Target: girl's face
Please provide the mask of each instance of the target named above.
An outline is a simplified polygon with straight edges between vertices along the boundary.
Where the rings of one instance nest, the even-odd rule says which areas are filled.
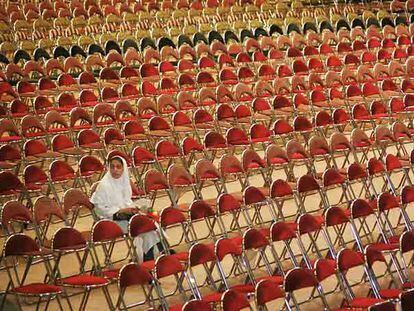
[[[114,158],[116,159],[112,159],[110,163],[110,173],[111,175],[114,179],[118,179],[122,176],[123,172],[123,165],[122,160]]]

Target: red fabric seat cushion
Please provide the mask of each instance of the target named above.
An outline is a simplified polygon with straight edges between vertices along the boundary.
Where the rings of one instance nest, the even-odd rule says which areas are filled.
[[[399,296],[402,291],[403,290],[397,289],[391,288],[393,289],[384,289],[380,290],[380,294],[383,299],[398,299]]]
[[[271,164],[284,164],[288,162],[289,161],[283,158],[275,157],[271,158],[269,160]]]
[[[61,279],[58,281],[64,285],[75,286],[101,286],[106,285],[108,284],[108,280],[106,278],[92,275],[77,275],[73,276]]]
[[[13,289],[13,292],[21,294],[36,295],[54,294],[62,292],[61,291],[61,287],[59,286],[49,284],[39,283],[32,283],[30,284],[24,285]]]
[[[350,307],[357,308],[367,308],[373,305],[384,301],[382,299],[367,297],[358,297],[354,299],[353,299],[351,303],[350,302]]]

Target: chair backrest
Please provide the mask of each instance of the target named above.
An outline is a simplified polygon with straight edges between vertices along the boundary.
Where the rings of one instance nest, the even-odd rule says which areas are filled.
[[[414,290],[406,290],[408,291],[403,291],[400,295],[401,306],[401,310],[405,311],[406,310],[412,310],[414,307]]]
[[[129,228],[128,232],[131,237],[135,237],[139,235],[147,232],[154,231],[157,229],[155,223],[155,221],[147,216],[138,214],[135,214],[129,221]]]
[[[247,308],[251,309],[250,304],[245,294],[242,293],[235,290],[230,289],[228,290],[222,294],[221,301],[223,311],[238,311]]]
[[[183,307],[182,310],[185,311],[211,311],[213,310],[210,303],[206,302],[202,300],[191,300],[187,302],[186,302]]]
[[[130,286],[139,285],[145,286],[152,282],[153,278],[148,270],[135,263],[130,263],[125,265],[121,268],[119,272],[118,283],[119,287],[122,289],[126,288]]]
[[[255,294],[256,302],[259,307],[262,307],[266,305],[266,303],[282,298],[284,299],[285,298],[285,294],[278,284],[270,280],[260,280],[256,286],[255,290]]]

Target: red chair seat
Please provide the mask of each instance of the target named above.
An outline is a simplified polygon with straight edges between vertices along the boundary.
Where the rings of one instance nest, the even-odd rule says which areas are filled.
[[[209,303],[220,302],[221,300],[222,293],[218,292],[214,292],[216,293],[209,294],[205,296],[202,297],[202,300]]]
[[[317,148],[313,150],[312,149],[312,154],[315,155],[326,155],[330,153],[325,149],[321,148]]]
[[[251,141],[255,143],[264,142],[269,142],[271,141],[269,137],[259,137],[255,138],[251,138]]]
[[[405,282],[403,285],[402,283],[402,287],[404,290],[413,288],[414,286],[414,282]]]
[[[270,158],[269,160],[271,164],[283,164],[288,163],[288,160],[284,159],[286,158],[272,157],[274,158]]]
[[[69,174],[58,175],[60,176],[55,176],[53,179],[53,181],[63,181],[70,180],[75,178],[75,175],[71,173],[67,173]]]
[[[367,308],[373,305],[384,301],[382,299],[366,297],[358,297],[354,299],[353,299],[351,303],[350,302],[350,307],[357,308]]]
[[[374,243],[370,245],[374,248],[373,249],[380,251],[390,251],[399,249],[399,243],[389,243],[391,244],[385,243]]]
[[[337,146],[336,144],[334,149],[337,150],[344,150],[349,149],[349,146],[345,144],[338,144]]]
[[[182,310],[183,304],[176,304],[178,305],[171,306],[167,309],[170,311],[180,311]]]
[[[188,260],[189,252],[180,252],[178,253],[171,255],[180,261],[185,262]]]
[[[117,279],[119,274],[119,270],[121,269],[109,269],[111,270],[106,270],[102,272],[103,276],[108,279]]]
[[[84,286],[101,286],[106,285],[108,284],[108,280],[106,278],[92,275],[77,275],[73,276],[61,279],[59,281],[62,285],[78,287],[77,286],[83,287]]]
[[[384,289],[380,290],[380,296],[384,299],[398,299],[399,296],[402,291],[403,290],[397,289],[391,288],[393,289]]]
[[[369,141],[362,141],[358,142],[355,142],[354,145],[356,147],[366,147],[371,146],[371,142]]]
[[[255,162],[251,162],[248,164],[248,168],[251,169],[256,169],[261,168],[266,166],[267,165],[263,162],[265,161],[260,161],[263,163],[258,164],[260,163]]]
[[[188,186],[194,184],[194,180],[192,177],[191,180],[187,180],[189,179],[182,177],[178,177],[174,182],[174,186]]]
[[[292,153],[291,156],[292,159],[301,160],[306,159],[306,156],[301,153]]]
[[[16,163],[5,161],[0,161],[0,169],[5,170],[13,168],[18,164]]]
[[[54,294],[61,293],[61,287],[55,285],[40,283],[31,283],[33,284],[29,284],[14,288],[13,292],[20,294],[31,295],[39,295]]]
[[[21,137],[19,136],[4,136],[0,138],[0,143],[5,143],[17,141],[21,140]]]
[[[95,142],[95,143],[82,144],[81,147],[84,148],[99,150],[97,149],[103,149],[103,144],[99,142]]]
[[[133,134],[129,135],[126,135],[125,138],[129,140],[142,141],[147,140],[147,138],[145,134]]]
[[[144,261],[141,265],[141,267],[145,268],[149,270],[151,270],[155,268],[155,260],[147,260],[149,261]]]

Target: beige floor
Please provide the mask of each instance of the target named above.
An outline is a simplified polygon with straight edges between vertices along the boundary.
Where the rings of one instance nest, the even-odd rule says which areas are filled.
[[[87,306],[87,310],[98,310],[100,311],[108,309],[103,295],[100,290],[95,290],[91,295]],[[76,272],[76,258],[65,257],[61,265],[67,273]],[[328,296],[328,300],[333,307],[339,307],[342,297],[338,288],[336,293]],[[88,217],[80,220],[76,229],[82,230],[86,230],[90,229],[92,223],[90,218]],[[131,299],[136,300],[142,297],[142,292],[139,288],[127,291],[127,300]],[[336,278],[332,277],[322,283],[326,292],[337,286]],[[314,300],[304,306],[303,310],[321,310],[321,304]],[[218,195],[211,185],[203,191],[204,198],[213,198]],[[157,200],[156,205],[157,209],[159,210],[168,205],[168,199],[165,197]],[[170,278],[162,281],[163,288],[174,288],[175,280]],[[116,284],[112,284],[109,288],[113,301],[116,301],[118,293]],[[191,202],[193,196],[188,193],[183,193],[180,198],[180,202]],[[262,186],[262,179],[258,176],[254,176],[250,181],[251,185]],[[39,266],[32,266],[34,279],[43,274]],[[76,311],[80,300],[80,296],[71,297],[72,305]],[[0,288],[3,289],[6,284],[6,277],[4,271],[0,276]],[[126,250],[125,246],[119,246],[115,253],[121,257],[125,254]],[[227,188],[231,192],[239,190],[237,183],[230,183]],[[174,239],[177,236],[178,232],[169,231],[167,233],[172,243]],[[269,310],[278,310],[280,306],[277,303],[269,306]],[[173,297],[169,299],[170,304],[180,301],[180,297]],[[201,233],[206,230],[204,226],[197,225],[196,230]],[[338,192],[329,193],[330,198],[333,200],[338,196]],[[57,310],[57,303],[52,302],[49,310]],[[307,298],[309,293],[305,290],[299,297]],[[275,172],[273,179],[286,177]],[[366,288],[362,287],[358,289],[361,294],[366,293]],[[24,309],[29,310],[35,309],[35,306],[25,306]],[[303,168],[298,168],[298,176],[304,173]],[[357,270],[351,277],[351,279],[360,275]],[[225,262],[224,267],[228,269],[230,266],[230,262]],[[48,232],[52,232],[62,224],[58,224]],[[145,310],[145,307],[137,307],[132,310]],[[205,285],[202,289],[206,294],[209,290]],[[242,279],[234,280],[232,278],[231,283],[243,281]],[[196,270],[195,275],[201,275],[201,271]],[[256,271],[258,275],[266,273],[263,271]],[[286,206],[286,213],[291,207]],[[256,254],[250,254],[252,259]],[[251,304],[254,309],[253,298]],[[308,204],[312,204],[312,197],[311,199]],[[270,214],[264,217],[270,218]],[[90,267],[91,263],[89,260],[88,264]],[[412,146],[407,149],[411,150]],[[189,246],[182,246],[184,248]],[[41,306],[40,309],[45,308]]]

